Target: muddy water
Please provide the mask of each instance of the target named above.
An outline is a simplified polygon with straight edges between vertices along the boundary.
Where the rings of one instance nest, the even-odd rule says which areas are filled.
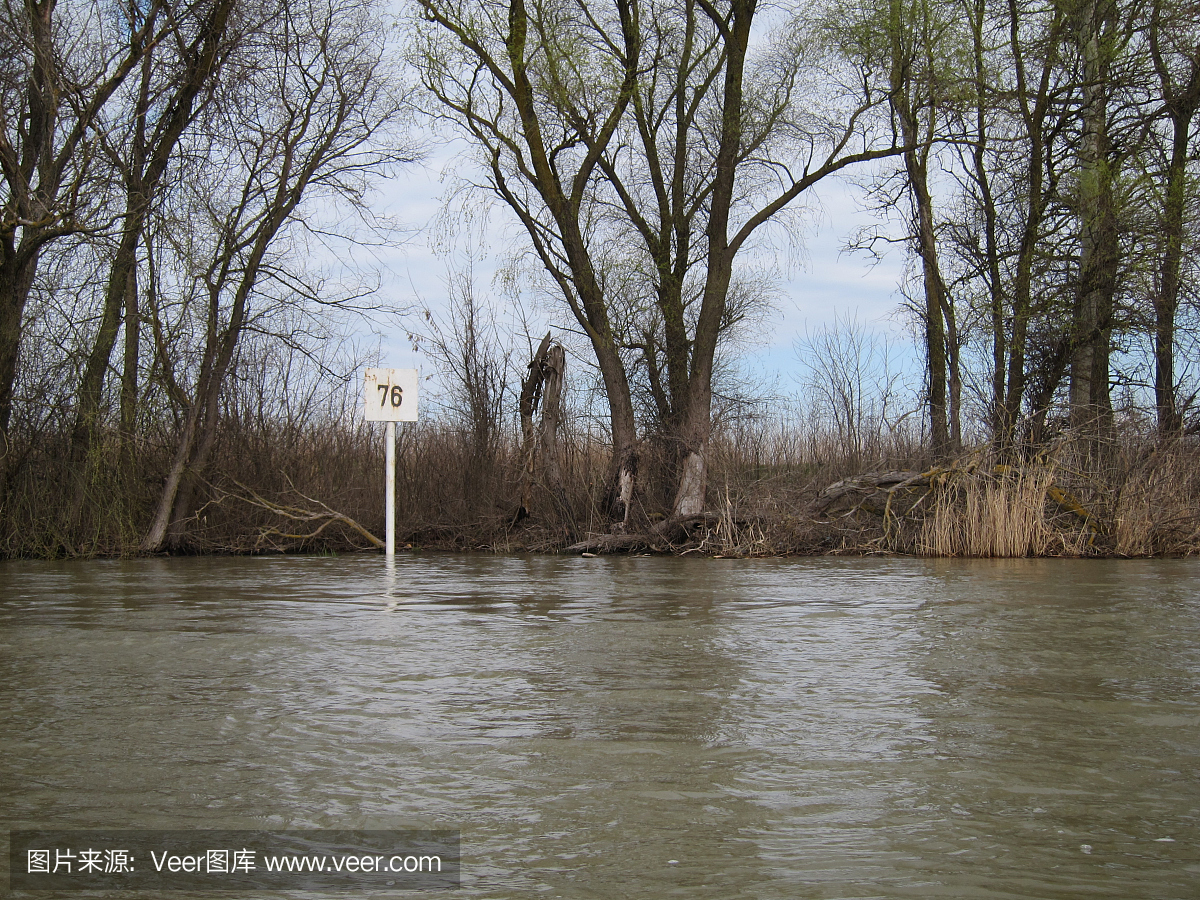
[[[388,568],[380,557],[141,560],[132,562],[0,563],[0,828],[462,828],[464,897],[666,898],[1196,898],[1200,889],[1200,564],[1188,561],[733,560],[412,555]]]

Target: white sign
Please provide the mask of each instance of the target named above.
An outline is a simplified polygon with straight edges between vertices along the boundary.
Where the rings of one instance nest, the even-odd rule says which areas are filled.
[[[364,396],[366,421],[416,421],[418,417],[418,390],[419,374],[417,369],[401,369],[367,368],[365,372],[365,387]]]

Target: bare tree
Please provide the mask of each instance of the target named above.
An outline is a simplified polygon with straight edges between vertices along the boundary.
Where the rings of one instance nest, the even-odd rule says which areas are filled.
[[[1153,298],[1154,388],[1158,427],[1163,434],[1177,434],[1182,426],[1182,412],[1177,395],[1175,349],[1177,340],[1176,325],[1181,296],[1181,274],[1184,268],[1185,218],[1189,193],[1188,160],[1194,149],[1196,115],[1200,107],[1200,50],[1196,38],[1200,25],[1200,13],[1193,4],[1154,1],[1151,6],[1148,34],[1150,53],[1162,103],[1162,111],[1169,130],[1158,182],[1162,197],[1161,208],[1159,266]]]
[[[126,133],[102,135],[106,150],[125,192],[125,206],[96,334],[79,386],[76,422],[72,438],[73,457],[78,458],[88,446],[96,444],[104,381],[122,320],[125,332],[120,409],[121,435],[127,447],[131,441],[136,413],[140,321],[136,272],[144,224],[164,176],[180,142],[203,103],[203,96],[225,52],[226,29],[236,0],[215,0],[209,5],[173,13],[175,30],[170,41],[163,41],[142,57],[139,76],[130,103]]]
[[[895,189],[895,177],[885,178],[876,188],[883,209],[904,205],[911,208],[907,238],[919,269],[922,299],[912,305],[922,327],[926,369],[928,419],[934,453],[944,454],[961,447],[961,344],[954,301],[943,273],[931,167],[937,168],[951,135],[950,122],[960,114],[960,98],[969,82],[961,64],[970,58],[970,42],[953,5],[939,0],[891,0],[884,6],[869,4],[840,6],[833,24],[843,50],[869,70],[879,71],[897,129],[904,143],[902,191]],[[868,229],[865,243],[872,244],[878,238],[877,227]]]
[[[819,436],[840,449],[851,465],[857,466],[883,457],[883,439],[901,426],[910,411],[903,407],[903,386],[886,336],[876,334],[848,315],[838,317],[833,323],[811,331],[796,344],[797,355],[806,368],[803,383],[811,416],[819,427],[833,431]]]
[[[222,388],[236,359],[240,338],[249,330],[267,327],[257,303],[293,302],[307,291],[295,278],[280,249],[304,227],[305,201],[316,195],[360,204],[368,179],[413,154],[385,142],[402,106],[381,65],[385,37],[371,5],[356,0],[314,0],[277,5],[255,40],[243,42],[243,57],[223,67],[225,95],[209,107],[213,114],[198,156],[205,161],[191,197],[192,214],[202,230],[179,245],[184,287],[193,299],[180,310],[202,327],[199,347],[185,349],[182,359],[190,361],[190,388],[170,358],[181,350],[170,345],[168,323],[154,322],[163,379],[178,405],[179,427],[172,461],[142,548],[150,550],[183,543],[196,489],[217,439]]]
[[[762,51],[751,50],[759,23],[755,0],[687,0],[588,2],[573,0],[529,7],[522,1],[461,4],[418,0],[422,12],[431,23],[417,57],[441,114],[457,123],[483,150],[492,189],[517,213],[535,250],[592,343],[610,402],[614,442],[613,493],[625,499],[632,490],[636,442],[629,379],[617,332],[631,335],[660,406],[679,462],[672,515],[685,518],[703,509],[707,480],[706,454],[712,427],[713,373],[718,346],[729,325],[729,299],[738,257],[756,232],[820,180],[851,165],[901,152],[889,131],[880,143],[872,129],[882,96],[864,92],[852,72],[830,71],[819,49],[804,52],[799,19],[783,20]],[[626,305],[640,320],[614,328],[614,298],[605,281],[615,271],[601,260],[623,258],[652,285],[646,306]],[[819,44],[819,29],[807,29],[804,40]],[[618,503],[620,517],[628,515],[628,503]]]
[[[466,437],[469,456],[461,473],[463,494],[470,499],[479,498],[494,481],[498,453],[502,444],[511,360],[486,299],[478,294],[471,266],[449,270],[445,279],[447,305],[443,315],[426,308],[421,322],[409,326],[411,341],[432,360],[440,378],[446,418]]]
[[[627,501],[636,469],[637,434],[628,376],[606,302],[588,210],[601,158],[630,104],[641,63],[640,7],[636,0],[619,0],[602,8],[569,2],[528,7],[524,1],[417,0],[422,16],[433,25],[422,32],[413,56],[436,103],[436,114],[454,122],[480,147],[491,190],[515,213],[527,232],[534,251],[592,345],[608,399],[613,447],[609,476],[613,517],[625,520],[631,511]],[[582,91],[587,97],[589,121],[572,117],[561,102],[565,90]],[[563,68],[589,76],[568,86],[560,82]]]
[[[0,220],[0,441],[7,443],[27,303],[37,275],[42,250],[64,236],[103,227],[104,192],[94,190],[100,138],[112,126],[111,107],[114,96],[145,54],[172,30],[172,17],[164,14],[164,0],[113,5],[90,2],[60,10],[56,0],[26,0],[22,3],[6,3],[0,13],[0,168],[3,175]],[[0,460],[0,491],[4,480],[4,462]]]

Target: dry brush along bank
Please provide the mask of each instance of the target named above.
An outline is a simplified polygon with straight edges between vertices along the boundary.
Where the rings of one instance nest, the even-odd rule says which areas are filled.
[[[552,485],[530,474],[528,448],[518,435],[502,436],[483,447],[460,429],[424,423],[401,434],[397,476],[397,536],[401,547],[462,551],[611,553],[646,552],[735,556],[891,553],[967,557],[1186,555],[1200,551],[1200,442],[1132,440],[1099,447],[1063,437],[1058,444],[1004,463],[984,449],[936,462],[913,446],[873,460],[844,457],[832,441],[776,455],[730,442],[717,445],[706,508],[696,515],[670,518],[669,493],[647,485],[628,524],[611,527],[603,513],[608,448],[601,441],[565,436]],[[371,428],[334,425],[277,431],[230,422],[223,427],[211,473],[197,487],[196,511],[178,530],[187,537],[172,549],[178,553],[351,552],[377,550],[383,529],[382,444]],[[0,552],[6,557],[134,556],[151,518],[158,485],[170,462],[167,450],[144,446],[135,474],[121,467],[117,440],[109,457],[91,459],[83,507],[59,490],[67,437],[23,447],[18,476],[9,483],[0,517]]]

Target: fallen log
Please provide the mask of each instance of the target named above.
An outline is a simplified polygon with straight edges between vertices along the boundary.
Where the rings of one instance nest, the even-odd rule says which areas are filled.
[[[928,486],[930,477],[935,472],[926,473],[902,470],[889,472],[867,473],[843,479],[825,488],[807,507],[806,514],[812,518],[817,518],[836,502],[847,496],[857,494],[869,495],[882,489],[915,486]]]
[[[974,463],[964,465],[953,463],[947,466],[938,466],[923,472],[904,470],[861,474],[840,480],[822,490],[806,509],[807,516],[816,520],[840,499],[859,494],[862,498],[857,508],[867,508],[883,516],[885,524],[892,515],[893,498],[898,492],[910,488],[928,488],[934,486],[937,481],[957,474],[962,475],[972,474],[977,471]],[[1094,534],[1099,534],[1101,530],[1096,516],[1071,494],[1050,480],[1045,489],[1045,496],[1061,509],[1074,515]],[[993,475],[1011,475],[1019,472],[1015,467],[998,463],[990,469]],[[881,492],[887,496],[882,509],[872,509],[868,502],[871,496]]]
[[[698,526],[715,527],[721,518],[719,514],[711,512],[702,512],[692,515],[665,519],[655,524],[649,532],[631,533],[620,532],[591,534],[584,540],[565,548],[569,552],[610,553],[645,549],[657,552],[672,552],[693,539],[693,532]]]
[[[603,533],[589,535],[585,540],[566,547],[566,552],[596,554],[620,552],[627,552],[646,549],[653,550],[663,550],[667,549],[650,534],[622,534]]]

